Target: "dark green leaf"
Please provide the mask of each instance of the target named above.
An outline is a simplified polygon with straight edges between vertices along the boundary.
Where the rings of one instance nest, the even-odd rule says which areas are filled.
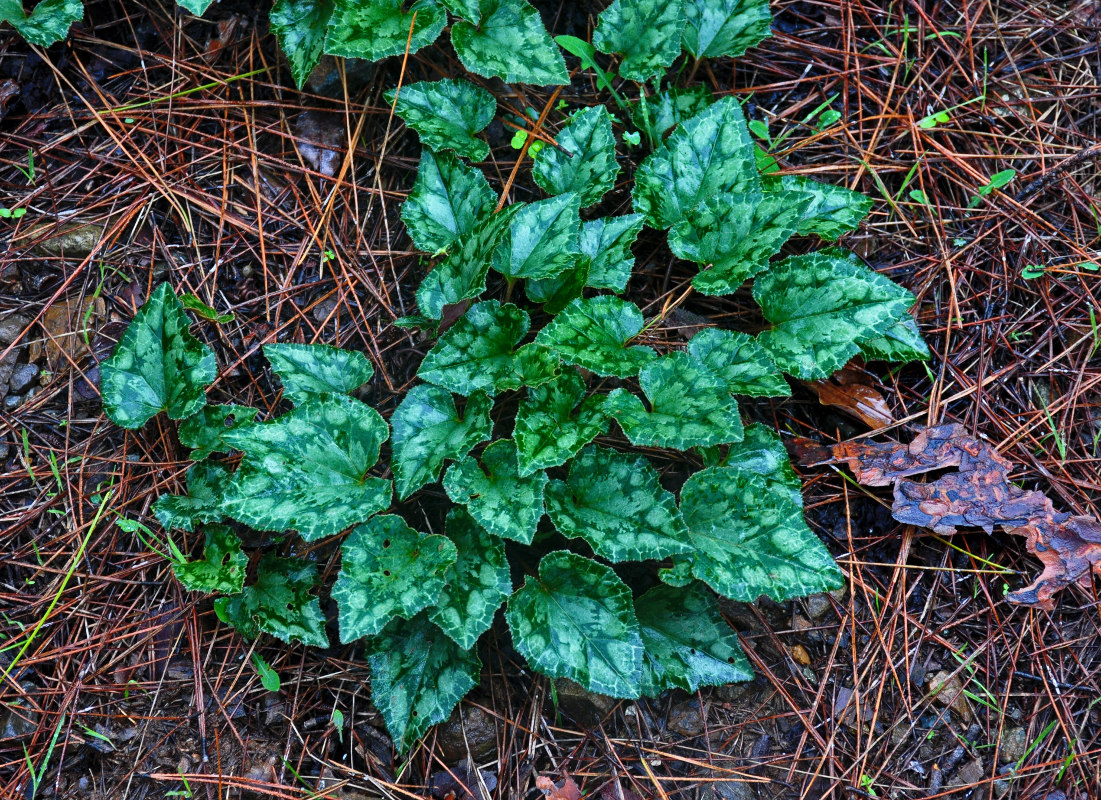
[[[435,154],[428,148],[423,148],[416,180],[408,198],[402,206],[401,215],[410,236],[417,248],[431,253],[443,252],[455,242],[474,233],[480,221],[489,217],[495,206],[496,199],[482,171],[465,164],[451,152],[445,151]]]
[[[247,587],[239,594],[215,599],[215,609],[219,619],[232,626],[245,638],[251,639],[265,632],[287,643],[298,641],[311,646],[326,647],[330,644],[324,629],[325,625],[318,598],[310,594],[315,585],[317,568],[314,564],[298,559],[284,559],[267,552],[260,560],[255,584]]]
[[[529,299],[533,302],[542,304],[544,313],[556,315],[571,302],[582,295],[587,282],[589,265],[586,257],[578,257],[576,264],[555,277],[538,280],[530,280],[525,283],[525,291]]]
[[[756,473],[764,478],[771,491],[787,492],[793,504],[802,506],[802,482],[792,467],[787,451],[777,433],[759,422],[746,427],[743,441],[731,445],[728,449],[726,462],[742,470]]]
[[[693,447],[704,447],[740,441],[744,433],[737,403],[731,396],[725,385],[701,363],[682,351],[669,354],[645,366],[640,373],[639,382],[649,402],[650,410],[646,410],[641,400],[625,389],[617,389],[608,396],[605,406],[606,412],[617,420],[627,437],[636,445],[672,448],[684,450]]]
[[[42,47],[47,47],[66,38],[72,23],[82,21],[84,10],[81,0],[42,0],[34,8],[30,15],[25,14],[21,0],[0,0],[0,22],[9,22],[28,43]]]
[[[568,479],[551,481],[546,490],[547,512],[556,528],[569,538],[584,538],[599,556],[613,562],[661,559],[674,554],[691,552],[691,548],[684,542],[687,532],[678,512],[673,495],[662,488],[657,470],[644,458],[590,445],[571,462]]]
[[[446,521],[446,533],[457,549],[458,559],[448,572],[446,588],[440,593],[436,609],[430,613],[430,618],[461,647],[470,648],[474,646],[481,634],[490,628],[496,613],[512,590],[509,567],[503,542],[480,527],[464,509],[454,508],[448,514]]]
[[[791,388],[763,348],[751,337],[745,333],[714,328],[706,328],[697,332],[688,343],[687,351],[692,358],[698,361],[732,393],[756,397],[763,396],[786,396],[791,394]]]
[[[230,448],[224,441],[224,435],[227,431],[254,424],[259,410],[251,407],[235,405],[206,405],[196,414],[181,422],[177,433],[181,444],[192,449],[191,459],[199,462],[215,452],[228,452]]]
[[[713,94],[708,87],[701,85],[682,88],[672,87],[643,98],[632,105],[631,112],[632,121],[646,135],[652,147],[658,147],[668,130],[702,111],[714,102]]]
[[[417,0],[405,11],[402,0],[336,0],[325,44],[325,52],[332,55],[376,61],[389,56],[413,53],[435,41],[446,24],[446,12],[431,0]]]
[[[221,507],[227,515],[258,530],[273,531],[296,530],[308,541],[332,535],[388,507],[391,497],[391,482],[367,475],[378,459],[380,446],[387,437],[387,425],[376,411],[360,402],[340,394],[316,395],[288,413],[272,421],[225,432],[223,441],[246,454],[227,490]]]
[[[521,402],[517,412],[514,435],[518,451],[519,475],[526,476],[538,470],[563,464],[591,440],[606,430],[609,418],[603,409],[605,398],[600,396],[585,397],[585,384],[581,376],[571,369],[544,386],[529,389],[527,398]]]
[[[636,375],[643,365],[657,357],[652,348],[636,345],[628,346],[627,342],[640,333],[643,327],[642,314],[634,304],[613,296],[575,299],[544,328],[537,334],[536,341],[554,351],[566,362],[577,365],[603,376],[630,377]]]
[[[753,294],[773,328],[760,334],[758,340],[782,370],[806,380],[826,378],[860,352],[860,345],[879,336],[906,316],[915,299],[908,291],[864,266],[834,253],[811,253],[792,257],[773,265],[755,281]]]
[[[454,708],[478,681],[482,664],[474,652],[460,647],[428,620],[427,613],[422,613],[410,620],[395,619],[381,635],[368,644],[366,652],[371,674],[371,701],[381,713],[398,752],[406,752],[431,726],[447,719]]]
[[[392,428],[393,467],[399,498],[403,499],[419,488],[438,479],[445,459],[461,459],[477,444],[490,438],[492,424],[489,414],[493,401],[482,392],[474,393],[467,401],[464,415],[460,417],[451,393],[437,386],[420,384],[409,391],[391,418]]]
[[[737,99],[731,96],[719,100],[680,125],[638,168],[633,193],[635,211],[643,214],[653,228],[668,228],[683,219],[705,200],[724,193],[746,198],[759,198],[761,190],[753,149],[741,107]]]
[[[620,169],[616,161],[615,145],[610,114],[603,105],[582,109],[573,114],[556,138],[557,147],[544,147],[533,160],[532,173],[533,180],[550,195],[574,193],[579,197],[581,207],[586,208],[598,202],[606,192],[612,189]]]
[[[929,349],[921,335],[913,318],[909,314],[889,327],[882,336],[870,339],[860,344],[860,352],[867,361],[875,359],[898,362],[907,362],[917,360],[928,360],[931,356]]]
[[[556,276],[574,264],[579,254],[578,241],[580,228],[579,201],[575,194],[566,194],[525,205],[512,217],[508,228],[493,254],[492,267],[510,279],[524,278],[539,279]]]
[[[623,56],[619,71],[622,78],[642,82],[663,74],[681,52],[681,40],[685,24],[684,0],[616,0],[599,15],[593,38],[594,47],[604,53],[616,53]]]
[[[521,385],[521,365],[517,363],[516,345],[526,334],[530,324],[528,314],[513,304],[502,304],[495,299],[475,304],[443,334],[422,363],[417,375],[427,381],[464,396],[483,389],[492,396],[499,390],[514,389]]]
[[[636,261],[630,249],[643,226],[643,216],[638,214],[629,214],[624,216],[599,218],[582,223],[580,239],[580,251],[590,260],[586,285],[590,287],[608,289],[618,292],[624,291]]]
[[[568,677],[592,692],[627,698],[639,697],[641,689],[642,645],[630,591],[610,568],[567,551],[556,551],[545,556],[540,563],[538,577],[529,576],[523,587],[510,598],[506,615],[515,646],[534,668],[550,677]]]
[[[687,24],[684,31],[683,41],[684,49],[697,59],[724,56],[737,57],[769,36],[772,17],[768,0],[687,0],[686,5]]]
[[[105,412],[113,422],[123,428],[136,429],[161,411],[167,411],[170,418],[180,420],[197,413],[205,403],[205,388],[216,378],[217,370],[214,352],[188,332],[189,321],[168,284],[164,283],[157,288],[131,321],[112,355],[101,365],[101,387]]]
[[[187,590],[208,593],[234,594],[242,591],[248,557],[241,549],[241,539],[226,525],[210,525],[205,528],[204,554],[201,560],[186,562],[174,562],[172,566],[174,575]]]
[[[772,179],[766,184],[767,193],[777,193],[782,197],[792,193],[804,193],[811,195],[812,201],[805,211],[796,232],[802,235],[816,234],[829,241],[834,241],[846,232],[856,229],[872,208],[871,198],[843,187],[817,182],[803,176],[787,175],[778,180]]]
[[[333,12],[334,0],[276,0],[270,12],[270,29],[276,35],[280,48],[287,59],[296,85],[301,89],[319,62],[323,53],[328,24]]]
[[[451,13],[476,25],[479,23],[481,16],[480,0],[439,0]]]
[[[331,592],[339,608],[340,640],[346,644],[363,637],[377,635],[394,616],[409,618],[434,603],[446,584],[446,574],[458,557],[454,544],[445,536],[424,534],[410,528],[400,516],[381,514],[354,528],[344,541],[340,573]]]
[[[210,462],[199,462],[188,469],[186,480],[188,495],[161,495],[153,505],[153,510],[158,520],[167,531],[176,528],[192,532],[198,524],[217,522],[225,519],[226,515],[221,507],[222,498],[233,475],[223,465]]]
[[[341,349],[325,344],[288,344],[265,344],[262,351],[284,387],[284,397],[296,406],[319,394],[346,394],[354,391],[371,379],[374,373],[373,366],[363,353]]]
[[[570,81],[562,55],[546,30],[537,10],[525,0],[480,0],[481,18],[477,25],[464,21],[453,24],[451,35],[456,54],[468,70],[485,77],[497,77],[509,83],[525,83],[535,85],[564,85]]]
[[[739,643],[737,636],[723,617],[713,596],[698,583],[686,588],[656,586],[634,601],[644,647],[642,689],[643,695],[655,697],[667,689],[678,688],[694,693],[702,685],[719,685],[753,679],[753,671]]]
[[[470,455],[448,468],[443,484],[448,495],[454,502],[466,505],[472,517],[491,534],[530,545],[544,511],[544,491],[547,480],[546,473],[539,471],[523,477],[519,474],[516,444],[510,440],[500,440],[487,447],[481,458],[481,465]]]
[[[445,79],[433,82],[422,82],[387,91],[384,96],[392,104],[396,96],[394,112],[404,120],[407,126],[417,131],[424,146],[436,151],[451,149],[460,155],[480,162],[489,155],[489,145],[474,136],[488,126],[496,112],[496,101],[491,93],[464,80],[458,79]]]

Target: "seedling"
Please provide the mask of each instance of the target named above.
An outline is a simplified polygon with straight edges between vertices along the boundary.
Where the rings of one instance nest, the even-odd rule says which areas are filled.
[[[981,199],[990,195],[996,190],[1004,187],[1010,183],[1016,176],[1016,170],[1012,169],[1006,169],[992,175],[986,184],[978,189],[978,194],[972,197],[968,204],[968,208],[973,208],[979,205]]]

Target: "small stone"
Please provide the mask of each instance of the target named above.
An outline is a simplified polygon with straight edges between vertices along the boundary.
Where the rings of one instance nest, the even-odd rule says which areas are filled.
[[[941,670],[928,679],[929,690],[940,704],[949,707],[954,711],[966,722],[970,722],[973,716],[971,706],[964,692],[964,688],[958,676],[954,676],[947,670]]]
[[[809,653],[804,646],[796,644],[791,649],[791,654],[793,659],[802,666],[811,666],[811,659]]]
[[[29,319],[21,315],[16,314],[3,318],[0,322],[0,344],[7,345],[14,341],[27,327],[30,323]]]
[[[102,223],[63,223],[59,225],[52,223],[44,223],[31,227],[22,238],[26,240],[42,239],[30,249],[31,253],[50,256],[59,256],[72,259],[86,257],[94,250],[103,236],[105,228]]]
[[[1004,779],[994,780],[992,785],[994,797],[1001,798],[1007,795],[1011,787],[1011,781],[1010,781]]]
[[[25,708],[11,707],[4,716],[0,726],[0,739],[21,739],[33,736],[38,727],[38,713]]]
[[[809,617],[813,620],[821,620],[833,611],[833,605],[829,595],[825,593],[821,593],[808,596],[805,600],[806,608]]]
[[[564,678],[558,678],[554,683],[559,705],[564,714],[586,728],[594,727],[613,710],[617,702],[614,698],[601,694],[590,692],[574,681]]]
[[[40,371],[38,367],[32,364],[23,364],[18,366],[13,370],[9,379],[9,392],[17,393],[28,387],[36,378]]]
[[[696,736],[703,732],[705,725],[705,719],[706,709],[701,706],[698,699],[693,699],[674,706],[670,712],[667,726],[669,730],[681,736],[690,737]]]
[[[720,780],[718,781],[709,781],[700,791],[699,796],[700,800],[757,800],[758,796],[753,783],[745,781]]]
[[[969,786],[977,784],[983,781],[986,776],[981,759],[977,758],[963,764],[956,772],[951,782],[954,786]]]
[[[444,758],[449,763],[455,763],[468,757],[468,753],[477,760],[490,756],[496,751],[497,741],[497,724],[494,718],[477,706],[464,704],[454,711],[448,721],[437,728],[437,740]]]
[[[1028,739],[1026,730],[1022,727],[1016,727],[1005,730],[1000,739],[999,760],[1001,764],[1005,764],[1019,761],[1023,758],[1028,746]]]

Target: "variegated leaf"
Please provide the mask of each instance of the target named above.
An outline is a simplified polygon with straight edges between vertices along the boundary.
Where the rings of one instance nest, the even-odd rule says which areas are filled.
[[[417,131],[424,146],[435,151],[449,149],[474,161],[483,161],[489,154],[489,146],[475,135],[487,127],[496,113],[496,100],[490,92],[467,81],[459,79],[444,79],[439,81],[414,83],[385,93],[386,102],[394,104],[394,112],[404,120],[407,126]]]
[[[297,406],[314,396],[327,393],[344,394],[351,393],[370,380],[374,373],[373,366],[362,352],[345,350],[324,344],[301,344],[286,343],[264,345],[263,352],[283,386],[285,398]]]
[[[509,83],[524,83],[541,86],[568,84],[569,78],[562,55],[546,30],[537,10],[526,0],[479,0],[480,19],[454,23],[451,33],[452,42],[459,59],[469,71],[487,77],[497,77]]]
[[[527,398],[521,402],[516,417],[514,437],[517,446],[519,475],[528,476],[538,470],[563,464],[593,439],[607,429],[609,418],[603,409],[605,398],[600,396],[585,397],[586,391],[584,380],[574,370],[569,370],[544,386],[529,389]]]
[[[254,424],[258,413],[258,408],[229,404],[227,405],[206,405],[198,412],[180,423],[178,434],[180,443],[187,447],[192,448],[191,459],[197,461],[203,460],[215,452],[228,452],[229,447],[224,440],[224,435],[227,431]]]
[[[665,72],[681,52],[681,39],[685,24],[684,0],[615,0],[598,16],[598,23],[593,35],[593,44],[599,52],[619,54],[623,56],[619,71],[624,79],[644,82]]]
[[[582,209],[597,203],[613,187],[620,169],[616,161],[615,144],[610,115],[604,105],[583,108],[574,113],[555,139],[557,147],[545,147],[536,155],[532,168],[532,179],[550,195],[576,194]]]
[[[751,337],[745,333],[714,328],[704,328],[696,333],[687,345],[687,353],[702,365],[732,393],[756,397],[765,396],[787,396],[791,394],[791,388],[765,350]]]
[[[519,475],[516,444],[510,440],[498,440],[485,449],[480,463],[469,455],[449,468],[444,479],[444,489],[454,502],[464,504],[473,518],[491,534],[515,540],[523,544],[530,544],[544,511],[544,490],[548,479],[544,472],[538,471],[526,476]]]
[[[240,538],[226,525],[215,524],[204,527],[205,538],[203,558],[192,561],[174,562],[172,566],[174,575],[187,590],[208,593],[234,594],[242,591],[248,559],[247,555],[242,551]]]
[[[580,229],[579,200],[576,194],[565,194],[524,205],[513,217],[493,254],[492,267],[510,280],[521,278],[537,280],[554,277],[575,264],[580,254],[578,243]]]
[[[221,464],[204,461],[193,465],[188,471],[186,477],[187,495],[166,494],[159,497],[153,505],[153,512],[165,530],[180,529],[190,532],[194,530],[196,525],[221,521],[227,517],[221,505],[226,489],[233,475]]]
[[[684,49],[697,59],[724,56],[737,57],[769,36],[772,18],[768,0],[686,0],[687,22],[683,37]]]
[[[643,365],[657,357],[652,348],[636,345],[628,346],[627,342],[640,333],[643,327],[642,314],[634,304],[613,296],[600,296],[574,300],[536,335],[536,341],[557,353],[565,362],[577,365],[603,376],[631,377],[637,374]]]
[[[268,552],[259,560],[255,584],[245,587],[241,593],[215,600],[215,611],[222,621],[231,625],[245,638],[251,639],[266,632],[287,643],[298,641],[310,646],[327,647],[329,643],[318,598],[310,594],[316,583],[317,566],[304,560],[282,558]]]
[[[401,215],[411,239],[418,249],[431,253],[443,252],[457,241],[473,234],[480,223],[491,215],[497,200],[481,169],[464,164],[456,155],[448,151],[434,153],[428,148],[423,148],[416,180],[407,200],[402,204]]]
[[[446,12],[431,0],[416,0],[405,10],[403,0],[336,0],[325,43],[325,52],[331,55],[375,61],[391,56],[416,53],[419,49],[433,43],[446,25]]]

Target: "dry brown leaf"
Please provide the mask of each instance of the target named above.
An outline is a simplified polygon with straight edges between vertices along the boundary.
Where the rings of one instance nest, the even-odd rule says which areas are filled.
[[[88,351],[84,335],[86,330],[90,341],[98,323],[103,319],[106,313],[106,307],[102,298],[98,297],[82,303],[78,297],[60,299],[45,311],[40,321],[41,337],[29,343],[28,354],[30,363],[36,362],[45,354],[47,368],[52,371],[65,368],[70,362],[77,363]]]
[[[1023,490],[1009,482],[1008,475],[1012,465],[989,444],[966,434],[961,425],[951,424],[924,429],[908,446],[895,442],[846,442],[827,448],[799,441],[793,449],[800,461],[806,465],[845,461],[860,483],[872,486],[894,485],[892,513],[896,520],[945,534],[954,533],[959,526],[980,527],[990,533],[996,526],[1026,538],[1026,548],[1042,562],[1044,570],[1029,587],[1008,594],[1009,601],[1051,611],[1055,593],[1074,582],[1088,589],[1092,585],[1091,573],[1101,574],[1101,524],[1095,518],[1056,511],[1050,499],[1040,492]],[[959,468],[925,484],[907,479],[911,476],[951,467]]]
[[[859,371],[846,367],[828,379],[809,382],[804,384],[818,395],[820,403],[835,407],[859,419],[874,430],[884,427],[895,423],[893,415],[884,397],[875,389],[864,381],[864,377]]]
[[[557,784],[550,778],[540,775],[535,778],[536,787],[543,791],[546,800],[581,800],[582,792],[569,774],[563,773],[563,780],[561,784]]]

